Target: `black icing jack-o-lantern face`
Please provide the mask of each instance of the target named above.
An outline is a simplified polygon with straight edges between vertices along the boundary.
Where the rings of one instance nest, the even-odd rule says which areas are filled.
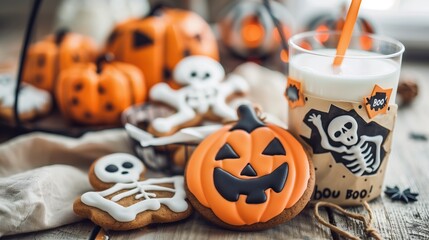
[[[226,200],[233,202],[238,201],[240,195],[247,195],[246,203],[251,204],[255,204],[264,203],[267,199],[265,192],[267,189],[271,189],[278,193],[284,188],[288,173],[288,163],[285,162],[278,167],[271,173],[263,176],[259,176],[256,170],[252,167],[251,163],[247,163],[240,173],[240,177],[237,177],[225,170],[219,167],[214,169],[214,183],[217,190]],[[262,155],[267,156],[285,156],[286,152],[278,138],[274,138],[262,152]],[[233,161],[240,158],[231,146],[227,142],[219,151],[215,158],[216,161]]]
[[[273,190],[276,194],[282,191],[287,180],[289,168],[287,160],[287,153],[280,139],[282,136],[277,134],[260,120],[258,118],[253,110],[248,106],[242,105],[239,110],[240,119],[235,126],[230,129],[226,141],[216,154],[214,158],[215,161],[221,161],[223,166],[214,168],[213,173],[213,180],[215,188],[223,198],[231,202],[237,202],[241,195],[245,196],[247,204],[261,204],[267,201],[266,190]]]

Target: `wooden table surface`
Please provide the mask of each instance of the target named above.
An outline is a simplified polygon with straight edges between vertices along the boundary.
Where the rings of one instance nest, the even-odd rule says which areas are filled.
[[[413,203],[407,204],[392,201],[384,194],[374,201],[369,203],[374,213],[374,226],[385,239],[429,239],[429,140],[417,140],[410,137],[411,133],[423,134],[429,139],[429,129],[427,125],[429,121],[429,58],[417,61],[404,61],[402,74],[415,76],[419,84],[420,94],[412,106],[400,109],[394,134],[392,151],[387,170],[384,186],[397,186],[403,189],[410,187],[412,191],[419,192],[418,201]],[[314,216],[312,207],[308,207],[294,219],[286,223],[266,231],[248,233],[223,230],[216,227],[207,222],[197,213],[193,214],[189,219],[176,223],[155,225],[132,231],[120,232],[109,231],[105,232],[87,220],[50,230],[5,237],[4,239],[93,239],[100,237],[107,236],[111,239],[227,239],[339,239],[342,238],[317,222]],[[345,218],[327,209],[321,209],[321,215],[327,219],[333,224],[342,228],[362,238],[366,239],[362,224]],[[364,212],[362,207],[347,208],[353,212]],[[17,36],[2,36],[1,42],[5,42]],[[0,134],[0,143],[8,137]],[[15,52],[18,48],[8,50]],[[5,48],[1,52],[5,53]]]

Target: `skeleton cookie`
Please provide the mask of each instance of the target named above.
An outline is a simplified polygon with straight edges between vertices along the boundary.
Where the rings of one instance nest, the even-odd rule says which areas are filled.
[[[204,119],[209,118],[215,118],[219,120],[237,120],[236,110],[228,106],[227,99],[234,94],[241,93],[245,93],[249,88],[246,81],[239,76],[232,74],[224,81],[225,73],[223,68],[217,61],[205,56],[190,56],[180,61],[176,66],[173,74],[176,82],[184,87],[177,90],[172,89],[166,83],[160,83],[154,86],[149,93],[152,100],[162,102],[175,108],[178,112],[168,117],[155,119],[150,127],[162,136],[176,131],[180,128],[198,124]]]
[[[321,115],[315,114],[310,114],[308,121],[313,123],[316,127],[319,133],[321,140],[321,147],[327,150],[342,154],[342,158],[347,162],[345,165],[353,174],[361,176],[365,173],[368,174],[372,174],[379,168],[381,160],[381,145],[383,141],[383,137],[380,135],[371,136],[363,135],[359,136],[358,131],[358,123],[352,116],[346,115],[341,115],[331,120],[328,126],[326,133],[323,127]],[[329,141],[329,137],[334,142],[339,144],[339,146],[332,146]]]
[[[141,176],[144,172],[145,168],[141,161],[132,155],[119,153],[106,156],[101,158],[94,163],[91,167],[89,176],[91,184],[97,189],[102,190],[98,192],[89,192],[85,193],[79,198],[75,202],[73,207],[75,212],[79,215],[90,219],[95,223],[106,229],[119,230],[128,230],[142,227],[152,223],[172,222],[184,219],[191,214],[191,208],[186,199],[183,176],[178,176],[143,180]],[[99,186],[109,186],[104,189]]]

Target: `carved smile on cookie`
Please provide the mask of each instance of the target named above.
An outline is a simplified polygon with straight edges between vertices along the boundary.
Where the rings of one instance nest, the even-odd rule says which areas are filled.
[[[226,200],[233,202],[238,201],[240,195],[247,195],[246,203],[251,204],[255,204],[264,203],[267,199],[265,192],[267,189],[271,189],[277,193],[281,192],[285,185],[288,174],[288,163],[284,163],[277,168],[270,174],[259,177],[244,179],[239,178],[220,168],[214,168],[214,183],[217,190]],[[255,170],[248,163],[241,173],[241,175],[248,176],[256,176]]]
[[[224,223],[239,227],[244,226],[248,227],[260,223],[268,223],[274,218],[284,213],[290,217],[289,211],[293,211],[295,215],[299,212],[293,207],[304,195],[305,191],[312,191],[312,186],[308,187],[310,176],[310,166],[307,155],[300,142],[285,130],[273,124],[263,122],[257,115],[251,106],[243,105],[238,108],[239,120],[233,124],[228,125],[209,136],[199,144],[189,160],[186,172],[187,185],[192,197],[196,198],[199,204],[211,210],[214,215]],[[205,217],[212,219],[213,215],[209,212]],[[311,194],[306,194],[307,202]]]

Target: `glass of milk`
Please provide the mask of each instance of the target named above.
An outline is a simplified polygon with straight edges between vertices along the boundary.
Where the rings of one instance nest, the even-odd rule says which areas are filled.
[[[352,37],[350,45],[340,66],[333,66],[333,61],[336,56],[336,48],[340,36],[339,32],[308,32],[294,35],[289,41],[289,52],[290,56],[288,84],[286,93],[289,103],[289,129],[309,144],[313,151],[313,159],[316,175],[316,186],[313,199],[333,202],[342,205],[356,205],[364,201],[372,200],[380,195],[388,159],[391,149],[392,133],[396,117],[397,108],[395,101],[404,46],[399,42],[393,39],[376,35],[357,35]]]

